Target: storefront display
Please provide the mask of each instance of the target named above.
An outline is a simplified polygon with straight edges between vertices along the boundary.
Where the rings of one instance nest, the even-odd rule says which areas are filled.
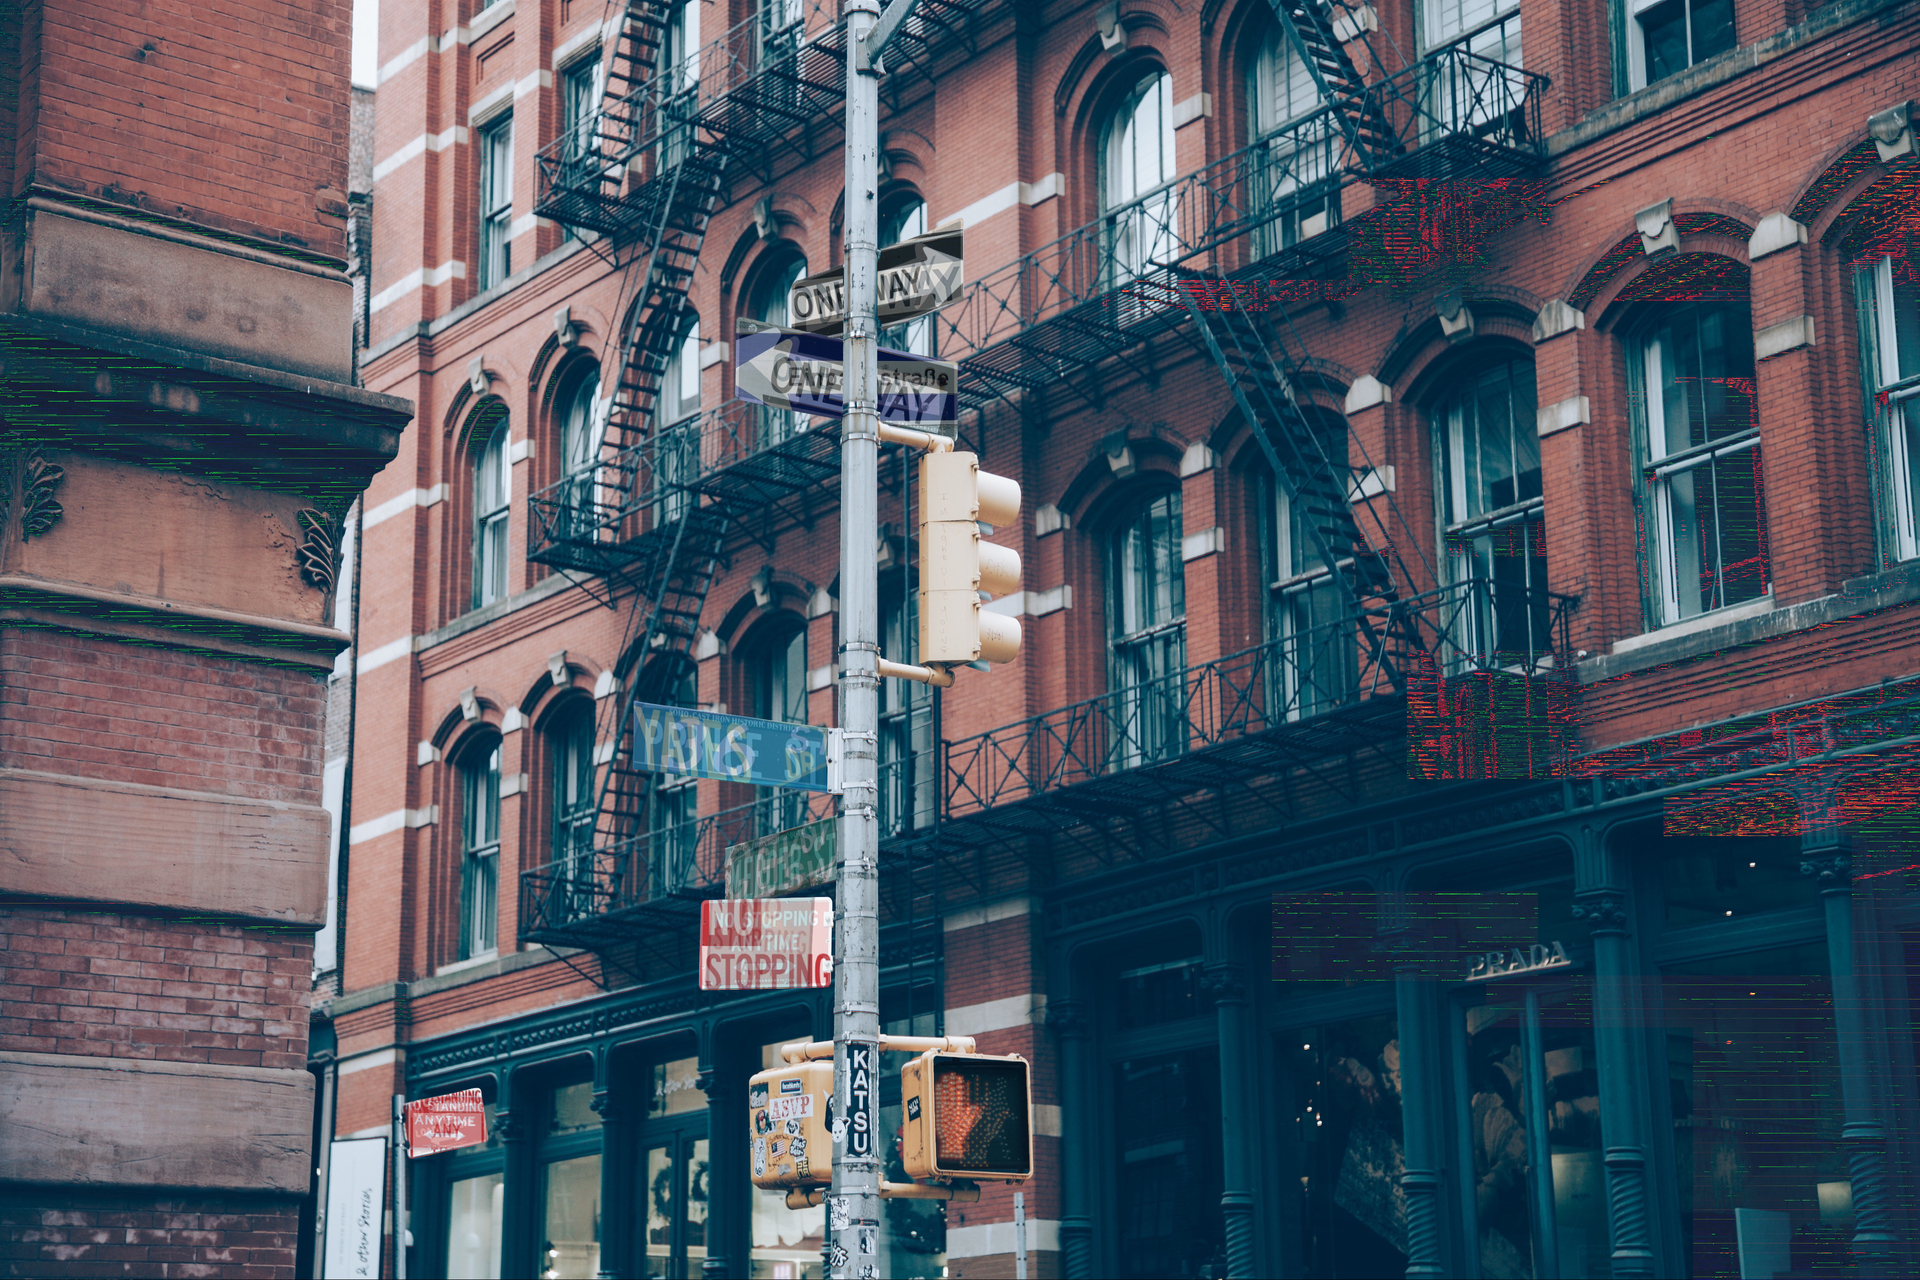
[[[1303,1260],[1311,1276],[1398,1275],[1406,1270],[1406,1202],[1400,1179],[1404,1171],[1401,1073],[1396,1019],[1390,1015],[1362,1018],[1286,1033],[1281,1043],[1292,1103],[1285,1120],[1297,1131]]]
[[[594,1280],[601,1267],[601,1116],[592,1108],[592,1084],[584,1082],[557,1087],[551,1094],[550,1124],[540,1144],[543,1213],[539,1259],[543,1280]]]
[[[1825,940],[1793,947],[1694,961],[1664,969],[1660,983],[1681,1221],[1695,1278],[1751,1275],[1766,1257],[1783,1256],[1795,1274],[1819,1274],[1845,1263],[1851,1226],[1851,1186],[1841,1143],[1842,1104]]]

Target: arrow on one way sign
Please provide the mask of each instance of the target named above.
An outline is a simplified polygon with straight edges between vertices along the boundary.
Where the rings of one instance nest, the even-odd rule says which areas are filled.
[[[826,417],[845,416],[843,340],[789,329],[756,326],[744,321],[736,342],[735,386],[739,397],[775,408]],[[957,364],[878,347],[878,416],[882,421],[951,436],[957,433]]]
[[[878,321],[883,325],[897,324],[929,313],[957,297],[964,283],[963,234],[959,229],[929,233],[880,249],[878,256]],[[788,294],[788,313],[793,327],[806,332],[832,335],[841,332],[845,318],[845,287],[843,267],[795,281]]]

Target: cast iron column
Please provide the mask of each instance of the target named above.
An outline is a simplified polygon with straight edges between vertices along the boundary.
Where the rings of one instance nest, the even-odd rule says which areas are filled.
[[[1600,889],[1581,894],[1573,914],[1592,923],[1594,953],[1593,1010],[1609,1220],[1612,1238],[1612,1270],[1614,1277],[1652,1277],[1654,1269],[1648,1205],[1644,1118],[1649,1108],[1639,1051],[1638,969],[1629,944],[1627,911],[1624,897],[1614,890]]]
[[[591,1104],[602,1120],[601,1256],[598,1280],[620,1280],[641,1274],[633,1259],[634,1141],[638,1117],[629,1090],[609,1088],[596,1091]]]
[[[532,1202],[534,1184],[532,1152],[532,1114],[523,1112],[515,1090],[502,1090],[512,1107],[503,1115],[496,1113],[496,1127],[502,1143],[504,1163],[501,1256],[503,1274],[526,1268],[529,1274],[536,1272],[535,1207]]]
[[[1252,1177],[1247,1126],[1255,1108],[1247,1068],[1250,1004],[1243,967],[1236,964],[1219,964],[1207,969],[1208,987],[1215,1003],[1219,1040],[1222,1134],[1223,1192],[1221,1202],[1229,1271],[1232,1280],[1248,1280],[1255,1276]]]
[[[1885,1274],[1897,1241],[1887,1174],[1886,1133],[1880,1118],[1876,1065],[1879,1059],[1855,965],[1851,862],[1843,831],[1832,827],[1808,832],[1802,839],[1802,874],[1817,877],[1824,902],[1843,1110],[1842,1141],[1850,1173],[1854,1224],[1853,1247],[1862,1275]]]
[[[1395,971],[1396,998],[1402,1089],[1404,1167],[1401,1183],[1404,1192],[1407,1235],[1407,1277],[1411,1280],[1448,1277],[1451,1271],[1445,1248],[1442,1203],[1443,1170],[1446,1164],[1443,1120],[1439,1085],[1447,1058],[1436,1013],[1432,982],[1416,967],[1404,964]]]
[[[1060,1056],[1060,1085],[1063,1117],[1064,1211],[1060,1229],[1064,1273],[1068,1280],[1092,1280],[1091,1167],[1088,1136],[1092,1122],[1090,1088],[1087,1070],[1088,1007],[1081,1001],[1062,1001],[1047,1008],[1046,1024],[1056,1035]]]
[[[709,1136],[709,1190],[705,1256],[700,1270],[704,1280],[720,1280],[735,1273],[728,1260],[731,1247],[742,1235],[741,1195],[750,1196],[745,1140],[732,1141],[731,1117],[746,1114],[744,1091],[739,1075],[731,1065],[721,1066],[721,1053],[715,1052],[714,1059],[701,1065],[697,1083],[708,1098]]]

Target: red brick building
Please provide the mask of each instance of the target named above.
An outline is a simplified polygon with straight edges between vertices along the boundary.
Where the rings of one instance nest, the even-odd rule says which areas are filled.
[[[350,638],[335,626],[342,517],[369,477],[394,456],[411,406],[354,385],[351,286],[345,274],[349,5],[159,5],[109,2],[11,4],[0,16],[7,218],[0,236],[0,841],[0,1267],[7,1275],[292,1276],[312,1177],[313,1078],[307,1068],[313,941],[326,913],[328,822],[320,797],[327,672]]]
[[[1916,1169],[1907,710],[1920,686],[1909,372],[1917,5],[1869,0],[1473,0],[1016,6],[924,0],[882,79],[882,239],[964,226],[967,293],[891,342],[960,364],[963,445],[1024,487],[1022,521],[990,535],[1023,557],[1021,658],[941,692],[883,692],[883,1022],[1034,1060],[1038,1175],[1023,1190],[1035,1275],[1719,1275],[1911,1264]],[[344,966],[329,1018],[340,1136],[383,1133],[393,1099],[480,1087],[494,1120],[487,1147],[412,1162],[410,1275],[820,1275],[823,1220],[748,1186],[745,1080],[786,1042],[830,1027],[825,995],[699,993],[691,952],[698,901],[723,893],[727,849],[827,814],[825,802],[642,774],[624,726],[635,700],[830,725],[836,709],[836,431],[734,399],[736,322],[783,322],[790,283],[841,261],[840,46],[836,12],[811,1],[631,6],[501,1],[383,10],[368,386],[417,401],[420,418],[366,498]],[[889,1207],[892,1275],[1013,1275],[1012,1188],[967,1205]],[[885,656],[912,661],[916,522],[908,457],[882,453],[879,547]]]

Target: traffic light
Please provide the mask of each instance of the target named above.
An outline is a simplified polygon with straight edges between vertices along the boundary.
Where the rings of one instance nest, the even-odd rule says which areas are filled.
[[[913,1178],[962,1178],[970,1180],[1025,1180],[1033,1170],[1030,1067],[1022,1057],[948,1053],[931,1050],[909,1061],[902,1069],[903,1130],[902,1157],[906,1172]]]
[[[761,1188],[789,1188],[828,1185],[832,1178],[831,1108],[833,1093],[833,1062],[828,1060],[781,1066],[755,1074],[749,1081],[750,1165],[752,1183]]]
[[[1010,662],[1019,652],[1022,632],[1016,619],[981,610],[980,591],[1001,595],[1019,590],[1021,566],[1018,552],[981,541],[979,521],[995,526],[1017,524],[1022,499],[1017,481],[980,471],[976,454],[964,452],[926,453],[921,460],[920,507],[920,662],[928,663]]]

